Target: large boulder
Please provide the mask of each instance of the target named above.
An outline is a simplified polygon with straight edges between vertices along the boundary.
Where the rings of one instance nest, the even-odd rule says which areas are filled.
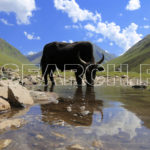
[[[4,84],[1,80],[0,82],[0,87],[3,87],[4,85]]]
[[[0,99],[0,112],[3,111],[9,110],[10,108],[10,104],[5,100],[1,98]]]
[[[0,97],[2,97],[6,99],[8,98],[8,87],[6,86],[2,87],[1,85],[0,88]]]
[[[0,83],[0,97],[3,97],[4,99],[8,99],[8,86],[12,86],[17,85],[19,84],[16,82],[14,82],[10,80],[1,80]]]
[[[20,107],[24,107],[26,105],[32,105],[34,103],[29,91],[24,87],[18,84],[19,85],[9,86],[8,89],[8,97],[9,103],[13,106]]]
[[[17,84],[18,84],[18,83],[14,81],[14,82],[11,80],[0,80],[0,87],[8,87],[9,85],[13,86],[11,85]]]

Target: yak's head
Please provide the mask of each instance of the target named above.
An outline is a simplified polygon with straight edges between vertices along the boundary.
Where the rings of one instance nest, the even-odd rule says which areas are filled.
[[[99,62],[94,63],[86,62],[82,59],[81,59],[79,54],[78,56],[80,57],[78,57],[82,65],[84,66],[85,70],[86,80],[87,86],[93,86],[94,85],[94,81],[96,76],[96,72],[98,71],[102,71],[105,69],[100,65],[104,60],[104,55],[103,53],[101,60],[97,61]]]

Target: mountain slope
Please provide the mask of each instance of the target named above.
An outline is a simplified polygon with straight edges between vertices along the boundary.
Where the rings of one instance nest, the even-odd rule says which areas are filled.
[[[4,40],[0,38],[0,66],[1,66],[5,64],[12,64],[10,63],[19,65],[24,64],[29,64],[32,62],[28,62],[30,61],[22,54],[21,53],[21,52],[8,43]]]
[[[102,52],[105,56],[105,61],[103,62],[106,62],[115,58],[115,56],[111,54],[108,53],[100,48],[100,47],[95,44],[93,44],[94,54],[96,62],[97,61],[101,59],[102,55]],[[41,57],[42,55],[42,51],[37,53],[36,54],[27,56],[28,60],[29,60],[33,63],[35,64],[39,64],[40,62]]]
[[[41,59],[42,55],[43,52],[41,51],[37,53],[32,55],[28,55],[27,58],[27,59],[33,63],[34,64],[39,64]]]
[[[140,64],[150,64],[150,35],[147,35],[147,36],[137,43],[132,47],[124,54],[123,55],[112,60],[107,63],[110,64],[116,64],[116,68],[118,68],[120,64],[128,64],[129,70],[129,71],[136,72],[140,72]],[[141,68],[143,68],[143,71],[145,71],[146,67],[147,66]]]
[[[104,54],[105,58],[104,63],[105,63],[115,58],[115,56],[114,55],[109,53],[105,51],[95,44],[93,44],[94,54],[95,60],[97,61],[101,59],[102,53]]]

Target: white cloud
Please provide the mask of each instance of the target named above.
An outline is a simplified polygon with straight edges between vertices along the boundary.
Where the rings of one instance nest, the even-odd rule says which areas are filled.
[[[124,15],[122,14],[121,12],[119,15],[120,17]]]
[[[142,27],[145,29],[149,29],[150,27],[150,25],[146,25]]]
[[[108,44],[111,46],[115,45],[111,42]]]
[[[35,0],[0,0],[0,11],[3,12],[10,13],[14,13],[16,14],[17,24],[28,24],[30,23],[29,18],[32,17],[33,13],[32,15],[32,11],[36,10]]]
[[[90,38],[94,36],[95,35],[91,32],[87,32],[86,35],[86,36]]]
[[[143,19],[144,21],[148,21],[148,18],[144,17]]]
[[[132,23],[127,27],[121,30],[120,26],[116,25],[114,22],[108,23],[100,22],[95,26],[91,24],[84,25],[86,30],[94,32],[98,34],[102,34],[103,36],[107,38],[113,42],[117,45],[125,50],[127,50],[137,42],[140,40],[142,35],[137,33],[136,30],[138,29],[138,25],[137,25],[134,23]]]
[[[78,25],[72,25],[72,28],[77,29],[82,28],[82,25],[80,24]]]
[[[28,55],[33,55],[37,53],[37,52],[30,51],[29,53],[28,51]]]
[[[96,20],[100,21],[101,19],[101,15],[98,13],[97,12],[94,14],[91,12],[85,9],[81,9],[78,4],[77,4],[75,0],[54,0],[54,4],[57,10],[61,10],[66,13],[68,14],[69,18],[71,18],[75,23],[79,21],[83,21],[87,20],[98,21]]]
[[[68,42],[64,40],[64,41],[61,42],[67,43]]]
[[[123,29],[121,29],[121,27],[114,22],[103,22],[101,18],[101,15],[97,13],[95,14],[94,14],[88,10],[84,9],[81,9],[75,0],[54,0],[54,3],[57,10],[61,10],[66,13],[68,14],[69,18],[71,18],[72,19],[74,23],[81,21],[87,21],[91,22],[86,24],[87,25],[84,25],[83,29],[86,29],[92,36],[95,35],[96,37],[100,35],[100,36],[103,35],[105,39],[106,38],[108,39],[114,44],[115,44],[121,48],[125,51],[127,50],[137,42],[140,40],[141,40],[142,34],[139,34],[137,33],[138,25],[134,23],[132,23],[127,27]],[[131,4],[134,9],[139,7],[137,4],[141,5],[140,4],[140,2],[136,4],[137,0],[130,0],[129,4],[131,9]],[[66,26],[66,28],[73,28],[70,26]]]
[[[95,25],[94,27],[92,24],[88,24],[84,26],[84,28],[90,31],[93,31],[94,33],[95,29]]]
[[[25,31],[24,30],[24,35],[28,38],[26,39],[33,40],[40,40],[40,37],[38,36],[34,36],[34,33],[30,34]]]
[[[126,9],[131,11],[139,9],[141,7],[140,2],[140,0],[129,0],[128,5],[127,3]]]
[[[102,40],[104,39],[100,38],[96,41],[100,43],[104,41]]]
[[[71,40],[67,40],[69,41],[64,40],[64,41],[61,42],[68,43],[73,43],[75,41]]]
[[[73,43],[74,41],[73,40],[69,40],[69,43]]]
[[[109,53],[108,50],[105,50],[106,53]]]
[[[72,25],[65,25],[65,29],[73,29],[71,28],[76,29],[81,29],[82,27],[82,25],[80,24],[76,25],[76,24]]]
[[[65,25],[65,29],[71,29],[71,26],[69,25]]]
[[[10,26],[13,26],[13,24],[9,23],[8,22],[6,19],[2,18],[0,20],[3,24]]]

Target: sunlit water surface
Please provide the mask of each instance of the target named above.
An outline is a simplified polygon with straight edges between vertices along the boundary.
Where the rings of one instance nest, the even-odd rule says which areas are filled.
[[[68,150],[70,146],[74,144],[78,144],[88,150],[102,149],[107,150],[150,150],[150,91],[146,90],[142,90],[129,88],[125,87],[105,87],[85,88],[87,87],[78,88],[70,86],[62,87],[57,87],[53,90],[61,96],[59,104],[42,104],[44,105],[37,104],[28,109],[29,108],[19,111],[12,111],[10,115],[6,115],[6,117],[11,118],[17,116],[17,113],[21,113],[18,116],[25,119],[27,122],[25,125],[17,129],[10,129],[0,134],[0,139],[5,139],[7,138],[12,139],[12,143],[5,150],[62,150]],[[102,145],[99,147],[95,147],[93,144],[94,141],[101,141]],[[42,138],[38,138],[38,135],[42,136]]]

